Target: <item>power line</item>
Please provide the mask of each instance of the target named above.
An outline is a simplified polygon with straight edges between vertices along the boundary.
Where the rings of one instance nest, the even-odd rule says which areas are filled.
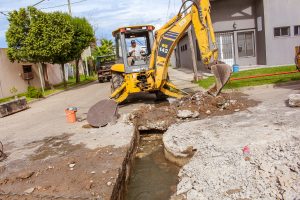
[[[32,7],[33,7],[47,0],[40,0],[40,1],[32,5]]]
[[[5,16],[8,16],[8,14],[3,13],[6,11],[0,11],[0,15],[1,14]]]
[[[62,4],[60,5],[48,7],[40,8],[41,10],[44,9],[49,9],[61,7],[67,6],[70,4]],[[74,4],[76,4],[87,1],[89,0],[82,0],[80,1],[69,3],[73,5]]]
[[[170,8],[171,0],[169,0],[168,3],[168,8],[167,12],[166,21],[168,21],[169,13]]]

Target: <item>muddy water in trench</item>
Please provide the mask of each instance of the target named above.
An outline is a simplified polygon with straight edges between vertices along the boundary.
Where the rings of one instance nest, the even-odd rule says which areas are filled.
[[[141,139],[140,143],[133,168],[128,187],[128,191],[126,195],[126,200],[168,200],[176,191],[176,187],[178,179],[177,176],[180,168],[166,160],[164,154],[163,149],[162,134],[148,134],[146,135],[141,135]]]

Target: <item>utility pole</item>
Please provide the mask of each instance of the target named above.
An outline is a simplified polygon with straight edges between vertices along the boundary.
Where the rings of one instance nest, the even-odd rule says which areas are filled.
[[[194,80],[195,82],[198,81],[198,77],[197,60],[195,51],[194,38],[192,32],[192,27],[191,25],[188,29],[188,35],[190,48],[191,48],[193,68],[194,76]],[[183,9],[185,10],[186,8],[186,4],[184,4],[185,2],[187,0],[182,0],[183,5],[184,3]],[[184,14],[186,14],[185,12]]]
[[[72,16],[71,6],[71,2],[70,1],[72,0],[68,0],[68,7],[69,15]]]

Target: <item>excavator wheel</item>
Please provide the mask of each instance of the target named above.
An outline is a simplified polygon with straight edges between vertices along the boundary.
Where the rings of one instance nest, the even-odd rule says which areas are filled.
[[[160,101],[165,100],[169,97],[160,91],[156,91],[155,93],[156,97],[156,100]]]
[[[122,73],[112,72],[111,85],[111,94],[118,88],[121,86],[124,81],[124,77],[123,77]],[[115,98],[115,99],[119,97],[120,95],[121,94],[117,94]]]

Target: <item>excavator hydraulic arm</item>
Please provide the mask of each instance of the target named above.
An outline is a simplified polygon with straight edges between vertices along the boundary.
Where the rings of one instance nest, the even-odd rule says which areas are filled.
[[[150,69],[154,69],[155,84],[155,88],[160,90],[167,95],[176,96],[176,91],[178,91],[167,79],[168,66],[170,57],[174,49],[187,30],[191,25],[193,26],[198,45],[200,51],[203,64],[207,66],[215,76],[216,80],[216,84],[208,92],[215,96],[219,94],[221,90],[230,78],[231,70],[230,66],[223,64],[218,64],[218,51],[216,44],[215,36],[210,14],[210,4],[209,0],[187,0],[182,6],[178,14],[174,17],[160,29],[156,32],[156,36],[154,46],[152,49],[150,64]],[[183,5],[188,2],[192,2],[193,3],[184,10],[182,9],[186,6]]]

